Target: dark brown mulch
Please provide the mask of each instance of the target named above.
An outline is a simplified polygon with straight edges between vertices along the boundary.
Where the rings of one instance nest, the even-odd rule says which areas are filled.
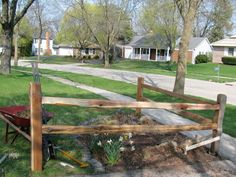
[[[190,151],[186,156],[181,149],[176,146],[186,141],[187,138],[178,133],[176,134],[141,134],[143,135],[133,134],[131,139],[134,143],[135,149],[136,150],[132,151],[128,144],[125,151],[121,153],[121,159],[116,165],[112,166],[107,165],[105,156],[103,151],[99,151],[93,154],[93,157],[100,161],[104,165],[107,172],[113,172],[145,168],[143,167],[164,169],[177,168],[181,168],[185,165],[196,165],[196,169],[199,171],[203,171],[207,168],[207,164],[212,161],[218,160],[220,159],[207,153],[207,149],[203,147]],[[117,114],[110,117],[106,117],[98,119],[99,120],[92,124],[155,124],[159,124],[149,118],[144,116],[139,119],[133,114],[121,114]],[[91,140],[93,136],[85,135],[79,138],[83,143],[89,145]]]

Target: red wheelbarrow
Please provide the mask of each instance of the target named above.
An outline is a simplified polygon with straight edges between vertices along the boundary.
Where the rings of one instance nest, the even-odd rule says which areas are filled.
[[[21,105],[19,106],[14,106],[4,107],[0,107],[0,112],[2,115],[3,116],[3,120],[5,120],[6,124],[5,139],[5,143],[9,142],[8,141],[8,135],[11,134],[15,134],[11,142],[11,144],[13,144],[17,137],[21,134],[29,140],[30,139],[26,137],[28,136],[29,138],[30,132],[29,134],[30,128],[30,119],[25,117],[21,117],[18,115],[22,112],[29,110],[29,106]],[[53,116],[53,114],[45,111],[43,111],[43,119],[47,120],[46,121],[46,122],[52,118]],[[16,130],[13,131],[9,131],[9,124]]]

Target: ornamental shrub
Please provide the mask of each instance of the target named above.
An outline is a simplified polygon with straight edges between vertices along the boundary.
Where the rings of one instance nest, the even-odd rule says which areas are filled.
[[[222,57],[222,60],[223,64],[232,65],[236,65],[236,57],[232,57],[224,56],[226,57]]]
[[[196,64],[203,63],[207,63],[209,61],[209,57],[207,55],[199,54],[201,55],[196,56],[195,62]]]

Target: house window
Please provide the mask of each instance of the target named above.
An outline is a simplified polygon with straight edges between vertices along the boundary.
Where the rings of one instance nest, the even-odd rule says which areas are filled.
[[[86,48],[85,50],[85,54],[88,55],[89,53],[89,48]]]
[[[234,48],[228,48],[228,56],[234,56]]]
[[[148,55],[149,53],[149,49],[144,48],[143,50],[142,48],[142,54],[144,54]]]
[[[140,54],[140,48],[135,48],[134,53],[136,54]]]
[[[95,49],[93,48],[91,49],[89,49],[89,54],[95,54]]]

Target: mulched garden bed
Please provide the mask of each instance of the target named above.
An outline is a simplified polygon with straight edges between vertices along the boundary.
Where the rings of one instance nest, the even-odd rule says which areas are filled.
[[[107,162],[107,158],[103,150],[99,148],[91,151],[93,158],[101,162],[105,168],[106,173],[113,172],[123,171],[137,169],[141,169],[146,167],[151,168],[167,169],[178,168],[182,168],[186,165],[196,165],[196,169],[199,171],[203,171],[208,168],[207,164],[210,162],[219,160],[219,157],[214,156],[209,154],[206,148],[202,147],[188,152],[185,156],[181,148],[184,144],[189,142],[188,138],[178,133],[175,134],[132,134],[132,137],[128,138],[123,143],[125,150],[121,152],[119,161],[114,165],[109,165]],[[105,124],[112,125],[135,124],[146,124],[148,125],[159,124],[150,118],[146,116],[142,116],[141,118],[137,118],[132,112],[128,114],[123,112],[118,112],[117,114],[110,116],[106,116],[100,117],[95,120],[91,120],[90,122],[86,122],[85,125],[90,125]],[[114,135],[107,135],[83,135],[78,138],[81,143],[84,144],[90,148],[91,144],[94,140],[94,137],[98,137],[102,139],[106,138],[107,139],[114,137]],[[128,137],[128,134],[122,134],[120,135],[115,135],[116,136]],[[131,141],[132,144],[128,143]]]

